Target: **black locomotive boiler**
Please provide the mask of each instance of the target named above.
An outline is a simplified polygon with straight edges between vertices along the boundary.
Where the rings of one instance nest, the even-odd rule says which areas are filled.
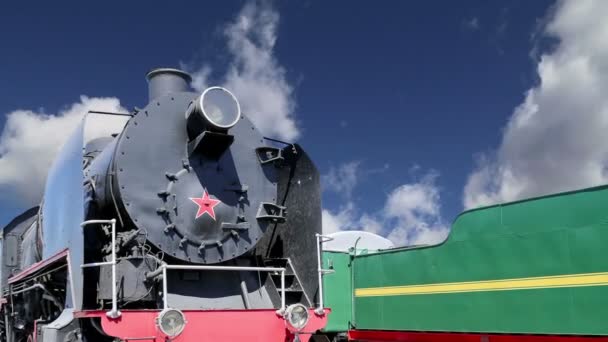
[[[2,229],[1,260],[2,320],[0,327],[4,341],[85,341],[142,340],[284,341],[291,338],[306,340],[325,323],[325,311],[319,299],[320,270],[318,260],[321,219],[319,174],[301,146],[264,137],[241,110],[237,97],[222,87],[212,87],[199,94],[189,90],[190,76],[181,70],[164,68],[148,72],[149,104],[130,113],[89,112],[85,118],[108,118],[123,115],[127,122],[112,135],[88,140],[85,136],[87,120],[81,124],[62,149],[49,173],[42,204],[25,212]]]

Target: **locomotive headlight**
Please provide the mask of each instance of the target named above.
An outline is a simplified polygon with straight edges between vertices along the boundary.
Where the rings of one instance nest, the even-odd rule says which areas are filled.
[[[305,327],[309,320],[309,313],[307,308],[303,304],[297,303],[299,304],[293,304],[287,307],[285,313],[285,318],[291,327],[292,327],[296,330],[301,330]]]
[[[195,111],[204,118],[206,122],[219,129],[227,129],[233,127],[239,120],[241,113],[240,104],[234,95],[229,91],[222,87],[210,87],[205,90],[200,97],[197,98],[194,107]]]
[[[184,314],[180,311],[175,309],[164,309],[157,318],[157,324],[162,333],[166,335],[171,338],[178,336],[184,329],[187,322],[186,322]]]

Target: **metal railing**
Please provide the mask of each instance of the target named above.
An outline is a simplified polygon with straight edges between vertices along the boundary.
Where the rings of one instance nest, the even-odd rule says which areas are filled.
[[[239,271],[270,272],[280,272],[281,284],[280,288],[281,300],[281,306],[277,313],[282,316],[286,310],[285,267],[259,267],[237,266],[186,265],[174,265],[162,264],[154,273],[160,270],[162,272],[163,300],[163,309],[168,309],[168,285],[167,270],[194,270]],[[117,318],[121,316],[121,312],[118,309],[116,270],[116,219],[109,220],[87,220],[80,225],[84,228],[90,225],[97,224],[106,225],[111,224],[111,261],[82,264],[80,268],[97,267],[110,265],[112,269],[112,309],[105,314],[111,318]],[[320,234],[316,234],[319,292],[319,307],[314,311],[320,315],[324,314],[323,285],[323,275],[329,273],[333,273],[335,270],[327,270],[322,268],[321,251],[322,253],[322,243],[333,240],[332,238]]]
[[[326,274],[333,273],[334,270],[323,269],[322,258],[321,256],[322,252],[322,243],[327,242],[333,240],[333,238],[318,233],[315,234],[316,238],[317,256],[318,268],[317,266],[318,276],[319,300],[319,305],[315,311],[319,315],[323,315],[324,313],[323,275]]]
[[[111,261],[103,262],[90,263],[81,265],[81,268],[94,267],[98,267],[106,265],[112,265],[112,309],[105,314],[111,318],[116,318],[120,317],[121,313],[117,307],[117,295],[116,272],[116,222],[115,218],[110,220],[91,220],[83,222],[80,226],[84,228],[89,225],[98,224],[104,225],[111,224]]]
[[[200,265],[169,265],[165,264],[159,267],[162,269],[163,295],[163,309],[168,309],[168,295],[167,274],[167,270],[205,270],[228,271],[246,271],[269,272],[280,272],[281,278],[281,308],[276,313],[282,316],[286,308],[285,299],[285,274],[286,268],[280,267],[258,267],[236,266],[222,266]]]

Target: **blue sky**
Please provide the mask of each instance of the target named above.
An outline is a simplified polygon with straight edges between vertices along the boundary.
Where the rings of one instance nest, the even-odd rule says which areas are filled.
[[[19,110],[32,110],[34,115],[62,113],[81,100],[79,96],[117,98],[124,109],[145,105],[147,95],[144,75],[149,69],[160,66],[181,66],[201,76],[204,84],[243,84],[243,96],[255,82],[270,82],[284,91],[278,107],[288,110],[300,142],[315,160],[322,174],[326,189],[323,196],[326,218],[339,222],[338,229],[362,228],[388,235],[391,226],[423,224],[434,230],[447,226],[466,205],[470,206],[534,195],[563,189],[554,183],[530,193],[523,191],[511,196],[514,184],[504,191],[510,172],[523,179],[529,176],[513,160],[509,129],[531,89],[543,91],[542,56],[559,57],[560,49],[566,50],[570,26],[560,24],[559,15],[569,16],[571,6],[559,1],[504,1],[418,1],[375,3],[364,1],[317,1],[260,3],[244,1],[190,2],[170,7],[167,2],[148,2],[146,7],[134,2],[72,3],[0,4],[0,90],[0,128],[5,126],[7,114]],[[243,38],[267,54],[266,76],[240,83],[230,77],[231,67],[241,77],[244,62],[228,29],[237,27],[241,16],[252,16]],[[0,169],[0,223],[5,223],[19,210],[27,205],[7,175],[4,183]],[[6,158],[10,131],[0,137],[0,167]],[[596,177],[588,182],[570,184],[575,187],[604,180]],[[466,202],[465,189],[476,191]],[[413,240],[409,232],[400,239]],[[399,194],[417,197],[396,198]],[[409,206],[399,213],[399,205]],[[536,156],[548,155],[541,149]],[[418,199],[428,202],[411,204]],[[605,157],[590,156],[595,161]]]

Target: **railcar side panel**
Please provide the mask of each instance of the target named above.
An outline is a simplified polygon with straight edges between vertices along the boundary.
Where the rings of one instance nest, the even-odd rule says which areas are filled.
[[[374,254],[357,256],[354,261],[354,324],[356,329],[541,334],[598,335],[608,334],[605,318],[608,314],[608,263],[605,257],[605,247],[608,241],[608,187],[594,188],[473,210],[461,214],[454,223],[450,237],[439,246],[387,251]]]
[[[332,270],[335,272],[326,274],[323,276],[324,296],[324,302],[326,306],[331,308],[332,312],[329,316],[327,325],[324,330],[328,332],[344,332],[349,331],[352,311],[352,275],[350,266],[351,256],[348,252],[342,252],[324,251],[322,255],[323,268]]]

